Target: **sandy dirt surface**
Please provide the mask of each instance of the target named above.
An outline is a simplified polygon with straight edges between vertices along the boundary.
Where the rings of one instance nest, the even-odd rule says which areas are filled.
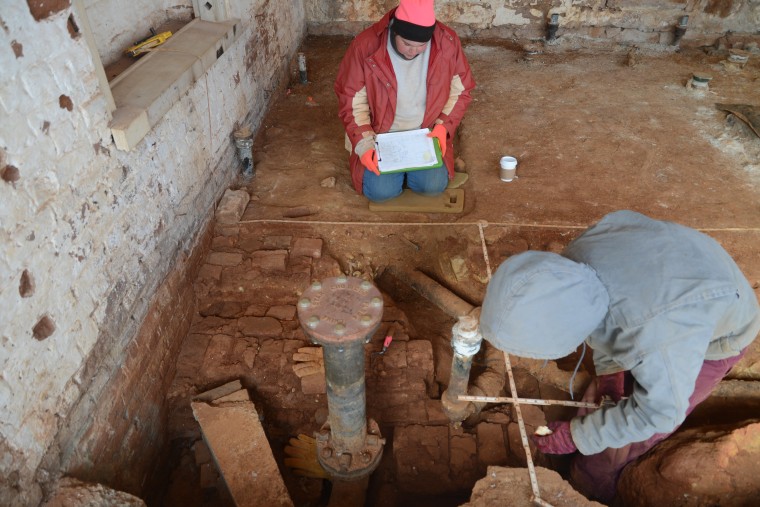
[[[246,185],[253,198],[242,220],[275,220],[317,222],[350,222],[345,225],[328,225],[334,236],[364,233],[367,241],[361,253],[382,265],[388,259],[409,257],[409,243],[388,238],[394,234],[419,243],[433,242],[438,251],[449,251],[447,243],[465,242],[479,251],[477,222],[486,221],[492,237],[523,241],[532,249],[545,249],[553,240],[558,248],[610,211],[630,209],[704,230],[726,245],[754,284],[760,279],[760,259],[753,253],[760,241],[760,140],[739,127],[728,125],[715,103],[760,104],[760,56],[755,55],[742,70],[724,64],[728,54],[703,50],[650,52],[634,48],[619,49],[532,45],[529,54],[522,46],[469,41],[464,43],[477,85],[454,146],[470,179],[465,185],[465,208],[462,214],[424,213],[378,213],[369,211],[367,200],[352,189],[333,82],[349,39],[313,37],[305,41],[309,83],[303,86],[295,78],[288,91],[275,98],[254,145],[256,176]],[[508,153],[519,160],[518,179],[506,184],[499,179],[498,159]],[[712,75],[708,92],[696,91],[685,86],[693,73]],[[312,214],[291,220],[283,217],[290,209],[308,206]],[[493,252],[490,262],[496,265],[500,252]],[[340,250],[337,238],[333,238],[332,249]],[[426,227],[415,224],[441,224]],[[444,225],[455,222],[462,227]]]

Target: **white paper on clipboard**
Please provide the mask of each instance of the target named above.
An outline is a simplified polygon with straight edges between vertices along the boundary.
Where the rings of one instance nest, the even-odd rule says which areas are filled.
[[[378,169],[382,173],[433,168],[441,166],[442,160],[434,142],[434,138],[428,137],[430,130],[424,128],[414,130],[377,134],[376,139],[376,149],[378,157]]]

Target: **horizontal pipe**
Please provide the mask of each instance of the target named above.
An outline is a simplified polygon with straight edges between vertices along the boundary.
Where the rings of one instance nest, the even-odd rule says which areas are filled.
[[[448,315],[456,318],[470,314],[473,310],[474,306],[460,298],[437,282],[420,271],[416,270],[406,270],[394,267],[389,267],[390,273],[398,279],[408,284],[422,296],[442,310]]]

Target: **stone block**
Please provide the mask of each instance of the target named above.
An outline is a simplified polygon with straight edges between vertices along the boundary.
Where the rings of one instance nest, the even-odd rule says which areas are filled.
[[[434,362],[432,346],[431,342],[426,340],[413,340],[408,342],[407,343],[407,364],[416,368],[418,368],[426,372],[425,378],[432,380],[434,369]]]
[[[190,334],[185,339],[177,359],[176,366],[176,377],[193,381],[197,374],[197,365],[202,362],[209,344],[210,338],[208,334]]]
[[[267,236],[263,238],[263,242],[262,249],[267,250],[288,250],[290,247],[292,236]]]
[[[395,428],[392,449],[399,489],[406,492],[423,493],[440,493],[448,490],[447,486],[451,484],[449,474],[449,437],[448,426],[432,426],[410,425]]]
[[[282,321],[283,320],[288,321],[293,320],[296,314],[296,305],[277,305],[269,308],[267,312],[266,311],[266,316],[272,317]]]
[[[239,221],[250,199],[248,192],[244,190],[235,190],[227,189],[224,194],[216,210],[215,216],[217,223],[230,224],[234,224]]]
[[[221,266],[233,267],[238,265],[242,262],[243,258],[242,254],[238,253],[216,252],[212,252],[208,258],[207,263],[212,265]]]
[[[220,280],[221,273],[223,267],[209,264],[204,264],[200,269],[198,275],[198,279],[203,280]]]
[[[298,274],[302,274],[310,278],[312,271],[312,258],[307,256],[291,256],[288,266],[291,273]]]
[[[407,419],[409,423],[418,424],[427,424],[427,414],[426,407],[424,402],[412,402],[408,404]]]
[[[215,236],[212,240],[211,249],[215,251],[229,251],[234,250],[235,246],[237,242],[237,237],[233,236]]]
[[[507,425],[507,431],[510,453],[522,466],[527,466],[527,461],[524,447],[523,446],[518,424],[514,422]],[[528,437],[528,443],[532,458],[535,460],[537,452],[533,443],[532,443]]]
[[[234,380],[223,385],[196,395],[193,399],[197,401],[211,402],[235,392],[242,390],[242,383],[238,380]]]
[[[238,320],[238,328],[245,336],[270,337],[279,337],[282,333],[282,326],[277,319],[270,317],[243,317]]]
[[[442,404],[440,400],[427,399],[423,402],[425,407],[429,424],[442,424],[444,425],[450,422],[448,418],[443,410]]]
[[[230,225],[226,224],[216,223],[214,230],[215,234],[223,236],[232,236],[237,237],[239,234],[239,227],[236,225]]]
[[[478,458],[483,466],[496,465],[507,465],[507,444],[504,437],[504,430],[502,425],[484,422],[477,425],[476,430],[477,434],[478,452],[477,450]]]
[[[394,341],[382,357],[383,358],[382,362],[385,369],[391,369],[406,368],[407,366],[406,342],[396,342]]]
[[[146,507],[145,503],[142,499],[127,493],[115,490],[101,484],[87,483],[73,478],[65,477],[57,482],[52,496],[43,504],[47,507],[70,506],[92,506],[115,505],[126,507]]]
[[[313,268],[313,277],[317,280],[322,280],[327,278],[339,276],[342,272],[340,265],[336,259],[324,252],[320,258],[314,260],[312,270]]]
[[[529,433],[539,426],[546,425],[546,418],[542,409],[536,405],[527,405],[521,404],[520,406],[523,419]],[[514,407],[512,407],[512,412],[511,416],[513,421],[518,421],[514,411]]]
[[[397,404],[386,408],[379,417],[379,422],[386,424],[400,424],[409,422],[409,405],[405,404]]]
[[[244,235],[242,232],[237,241],[237,247],[242,250],[250,253],[263,248],[263,242],[260,236],[256,235]]]
[[[234,343],[234,339],[232,336],[221,334],[217,334],[212,337],[203,361],[203,370],[207,371],[219,365],[226,364],[229,362],[229,356]]]
[[[288,255],[286,250],[257,250],[251,254],[252,267],[261,269],[265,271],[274,271],[285,272],[287,265],[287,259]]]
[[[449,439],[450,473],[451,481],[456,489],[470,489],[482,475],[478,466],[477,449],[477,443],[476,436],[465,432],[461,428],[457,430],[451,427]]]
[[[203,439],[195,442],[193,446],[194,457],[196,465],[200,465],[211,462],[212,458],[211,453]]]
[[[276,339],[268,339],[262,341],[260,346],[259,353],[264,354],[279,355],[284,353],[282,340]]]
[[[239,402],[229,406],[215,407],[199,402],[193,402],[192,407],[194,416],[201,426],[203,437],[210,449],[236,505],[247,506],[292,507],[293,505],[268,442],[255,407],[252,402]],[[251,456],[257,456],[252,461]]]
[[[204,317],[211,316],[218,316],[224,318],[234,318],[240,316],[243,312],[243,307],[241,303],[228,301],[213,301],[213,302],[202,305],[199,311],[200,315]]]
[[[324,373],[316,373],[314,374],[305,376],[300,378],[302,393],[308,395],[326,393],[326,381]]]
[[[242,389],[218,398],[212,402],[213,405],[218,406],[234,403],[251,401],[250,396],[247,389]]]
[[[255,360],[257,353],[255,349],[250,347],[244,351],[242,355],[243,359],[243,362],[248,369],[252,369],[254,365]]]
[[[323,242],[322,239],[316,238],[296,238],[294,242],[291,254],[292,257],[304,256],[316,259],[321,258]]]
[[[213,462],[205,462],[199,466],[200,470],[200,474],[199,482],[201,489],[212,489],[216,487],[219,476],[217,469]]]

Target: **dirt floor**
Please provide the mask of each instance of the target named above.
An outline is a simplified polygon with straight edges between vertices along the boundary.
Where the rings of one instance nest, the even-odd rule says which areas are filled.
[[[459,171],[468,173],[463,213],[372,213],[365,198],[353,192],[332,83],[349,39],[310,36],[301,48],[307,59],[309,84],[300,84],[296,75],[287,91],[275,97],[254,144],[255,176],[239,185],[250,193],[251,200],[239,224],[217,228],[209,258],[197,283],[200,313],[184,346],[170,400],[176,408],[172,428],[177,459],[165,505],[223,505],[224,489],[210,468],[207,454],[186,403],[193,394],[239,377],[266,416],[263,422],[277,460],[289,436],[316,431],[326,416],[326,400],[321,386],[294,375],[292,353],[309,344],[294,315],[298,296],[312,280],[344,273],[375,281],[386,297],[383,324],[367,350],[367,411],[388,439],[384,460],[372,480],[367,505],[461,505],[489,466],[523,466],[525,458],[510,409],[495,406],[459,430],[450,428],[438,405],[449,378],[451,319],[388,274],[388,267],[422,271],[472,305],[481,303],[489,275],[506,257],[528,249],[560,251],[568,242],[611,210],[630,209],[697,228],[718,239],[733,256],[758,291],[760,284],[760,140],[740,123],[730,123],[715,103],[760,105],[760,55],[754,55],[742,69],[726,63],[726,50],[648,51],[637,48],[582,47],[576,43],[518,45],[471,40],[464,45],[477,85],[456,142]],[[530,363],[518,364],[518,391],[522,396],[568,397],[567,372],[558,369],[549,380]],[[330,486],[297,476],[280,466],[296,505],[324,505]],[[518,158],[518,178],[508,183],[500,181],[498,161],[505,154]],[[371,360],[391,325],[397,334],[390,356]],[[745,358],[744,379],[760,379],[760,350]],[[693,73],[711,75],[708,92],[686,86]],[[544,412],[528,413],[532,425],[542,424]],[[578,393],[589,376],[580,376],[573,388]],[[563,462],[541,463],[563,473]]]
[[[730,125],[714,104],[760,104],[760,55],[755,55],[742,69],[726,64],[727,51],[704,50],[649,52],[635,48],[588,48],[532,43],[526,46],[465,42],[465,48],[477,85],[455,144],[461,172],[468,173],[463,214],[370,212],[367,200],[352,190],[333,82],[349,40],[311,37],[305,43],[309,83],[303,86],[296,78],[285,94],[277,97],[258,134],[254,148],[256,176],[246,187],[253,197],[242,221],[292,220],[283,215],[310,212],[296,221],[350,223],[331,228],[330,249],[338,250],[341,235],[364,234],[367,241],[350,253],[376,270],[389,263],[422,256],[434,243],[439,252],[467,257],[460,248],[480,249],[476,224],[486,221],[489,234],[497,238],[508,231],[516,248],[543,249],[556,240],[560,247],[611,210],[630,209],[661,219],[672,220],[710,233],[731,252],[752,282],[760,282],[760,258],[754,254],[760,238],[760,140],[740,124]],[[513,154],[518,160],[517,179],[507,184],[499,179],[499,157]],[[687,83],[694,73],[712,76],[707,92],[687,88]],[[461,291],[477,300],[483,289],[461,287]],[[490,260],[493,268],[504,256],[494,251]],[[486,266],[479,266],[477,279],[485,275]]]

